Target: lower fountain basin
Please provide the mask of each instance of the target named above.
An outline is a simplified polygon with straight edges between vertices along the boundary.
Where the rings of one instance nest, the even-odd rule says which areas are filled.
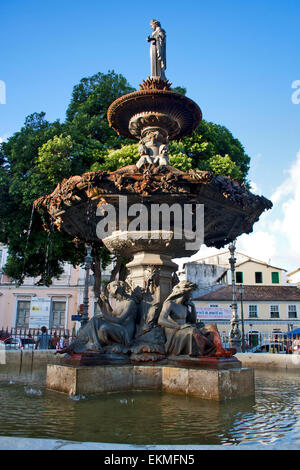
[[[6,405],[0,408],[1,436],[12,436],[14,449],[21,446],[17,439],[30,440],[30,448],[34,448],[33,441],[44,439],[43,448],[52,440],[59,441],[57,445],[63,440],[98,444],[98,449],[116,449],[127,446],[165,446],[173,445],[175,450],[182,446],[203,446],[220,449],[257,448],[267,450],[272,449],[300,449],[299,406],[300,383],[298,370],[272,370],[265,368],[255,369],[255,396],[219,402],[181,395],[177,395],[155,391],[129,391],[71,396],[45,389],[44,381],[35,382],[28,376],[21,375],[23,382],[19,383],[19,368],[16,369],[15,378],[1,373],[3,366],[0,370],[0,401]],[[0,448],[3,448],[3,438],[0,442]],[[277,357],[282,355],[268,354]]]

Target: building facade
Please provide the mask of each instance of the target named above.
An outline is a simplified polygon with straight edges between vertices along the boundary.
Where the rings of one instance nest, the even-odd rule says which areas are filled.
[[[244,286],[243,293],[237,288],[237,294],[238,314],[240,319],[244,318],[244,329],[246,334],[257,336],[261,333],[275,334],[278,333],[285,333],[300,326],[299,313],[300,315],[300,289],[295,286]],[[207,321],[213,321],[217,319],[218,326],[220,331],[229,334],[230,328],[230,319],[224,315],[231,307],[232,301],[232,285],[226,285],[212,292],[193,299],[195,303],[198,317]],[[218,320],[215,312],[221,312]],[[205,315],[206,311],[210,312],[211,316]]]
[[[286,270],[250,257],[241,253],[236,252],[236,260],[235,276],[238,312],[239,318],[244,318],[244,329],[246,334],[253,335],[253,339],[261,333],[285,333],[300,326],[300,289],[295,285],[288,283],[289,276],[286,274]],[[198,318],[206,322],[216,322],[220,331],[228,335],[231,328],[232,280],[229,262],[230,254],[228,250],[219,254],[200,259],[192,263],[185,263],[184,272],[180,275],[190,281],[197,283],[198,288],[193,297],[197,310]]]
[[[85,278],[86,273],[85,269],[79,266],[75,268],[68,264],[65,265],[63,274],[57,279],[53,279],[52,285],[48,287],[36,285],[37,279],[31,278],[25,278],[24,282],[20,287],[14,283],[4,274],[3,270],[8,254],[5,246],[0,246],[0,328],[36,328],[38,324],[42,323],[49,328],[58,329],[78,329],[81,323],[72,321],[72,315],[76,315],[80,307],[83,303]],[[93,276],[91,276],[89,292],[89,318],[100,311],[93,292]],[[110,266],[107,270],[102,272],[103,280],[108,280],[110,275]]]
[[[287,283],[290,284],[299,285],[300,287],[300,268],[297,269],[287,274]]]

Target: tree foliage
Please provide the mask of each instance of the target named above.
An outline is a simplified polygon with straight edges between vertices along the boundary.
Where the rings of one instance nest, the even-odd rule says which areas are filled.
[[[62,179],[91,170],[99,169],[113,171],[123,166],[135,163],[139,157],[137,144],[118,135],[108,124],[106,115],[109,105],[121,95],[134,91],[124,77],[112,71],[105,74],[99,73],[88,78],[84,78],[74,87],[72,97],[66,112],[66,118],[63,123],[56,121],[51,123],[46,120],[44,112],[35,113],[27,117],[23,127],[5,142],[0,145],[0,242],[8,245],[9,255],[5,270],[7,274],[21,284],[25,276],[38,277],[41,284],[49,285],[52,278],[61,275],[65,261],[75,266],[84,262],[85,248],[83,241],[75,243],[67,234],[54,230],[49,233],[43,230],[40,219],[36,213],[32,212],[33,203],[38,197],[51,193]],[[224,174],[245,182],[249,166],[249,158],[245,153],[241,144],[225,127],[203,121],[192,136],[170,143],[170,164],[184,171],[194,168],[213,171],[217,174]],[[109,261],[109,254],[105,248],[93,246],[94,264],[93,268],[99,286],[101,281],[100,268],[107,265]],[[186,90],[178,86],[174,91],[185,94]]]
[[[195,131],[191,137],[186,137],[178,141],[171,141],[169,145],[169,150],[170,164],[175,167],[185,172],[191,168],[211,171],[218,175],[225,175],[244,183],[249,169],[249,157],[246,155],[243,147],[239,141],[233,137],[229,130],[222,126],[207,122],[203,120]],[[117,149],[109,149],[99,154],[99,160],[94,163],[91,168],[94,170],[101,170],[114,171],[123,166],[136,163],[139,158],[138,148],[138,144],[129,144]]]

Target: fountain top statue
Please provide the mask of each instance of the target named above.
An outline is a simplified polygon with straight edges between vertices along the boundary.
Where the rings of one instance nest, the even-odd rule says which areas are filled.
[[[139,90],[122,96],[115,100],[108,109],[107,116],[109,125],[115,129],[117,133],[130,138],[138,140],[140,144],[139,149],[141,157],[136,167],[142,171],[150,166],[165,167],[169,164],[168,155],[168,144],[170,140],[177,140],[192,134],[202,120],[201,110],[195,102],[188,98],[171,90],[171,84],[165,77],[166,63],[166,34],[159,21],[153,19],[150,23],[153,30],[152,36],[148,36],[147,41],[151,43],[150,49],[151,65],[151,75],[141,84]]]
[[[166,34],[165,30],[161,28],[161,25],[159,21],[153,19],[150,23],[150,25],[153,30],[152,37],[148,36],[147,41],[151,43],[150,49],[151,71],[151,77],[158,77],[163,80],[166,80],[165,72],[166,68]]]

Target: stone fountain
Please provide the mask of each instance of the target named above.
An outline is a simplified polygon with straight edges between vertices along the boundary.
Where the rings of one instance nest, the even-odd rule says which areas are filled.
[[[94,316],[80,331],[76,339],[65,351],[65,366],[48,366],[47,388],[71,393],[77,393],[131,389],[161,389],[165,391],[199,396],[208,399],[220,400],[254,393],[253,370],[243,367],[234,355],[236,351],[222,346],[216,325],[206,325],[197,321],[195,308],[191,298],[195,285],[185,281],[179,283],[176,274],[178,267],[171,259],[190,256],[198,251],[202,243],[219,248],[231,242],[239,235],[250,232],[263,211],[272,207],[269,200],[252,194],[245,186],[224,176],[217,176],[210,172],[195,170],[184,172],[169,165],[168,142],[192,134],[202,119],[201,109],[192,100],[171,90],[171,85],[165,75],[166,63],[165,32],[157,20],[150,22],[153,32],[150,42],[151,76],[144,80],[138,91],[122,96],[112,103],[107,114],[109,124],[117,133],[138,141],[140,157],[136,164],[124,167],[114,172],[95,171],[64,180],[51,194],[36,201],[36,207],[41,210],[45,229],[53,226],[91,245],[103,243],[110,252],[128,259],[127,268],[129,273],[126,282],[114,281],[107,288],[110,299],[115,298],[115,306],[111,306],[109,298],[102,296],[106,306],[102,316]]]

